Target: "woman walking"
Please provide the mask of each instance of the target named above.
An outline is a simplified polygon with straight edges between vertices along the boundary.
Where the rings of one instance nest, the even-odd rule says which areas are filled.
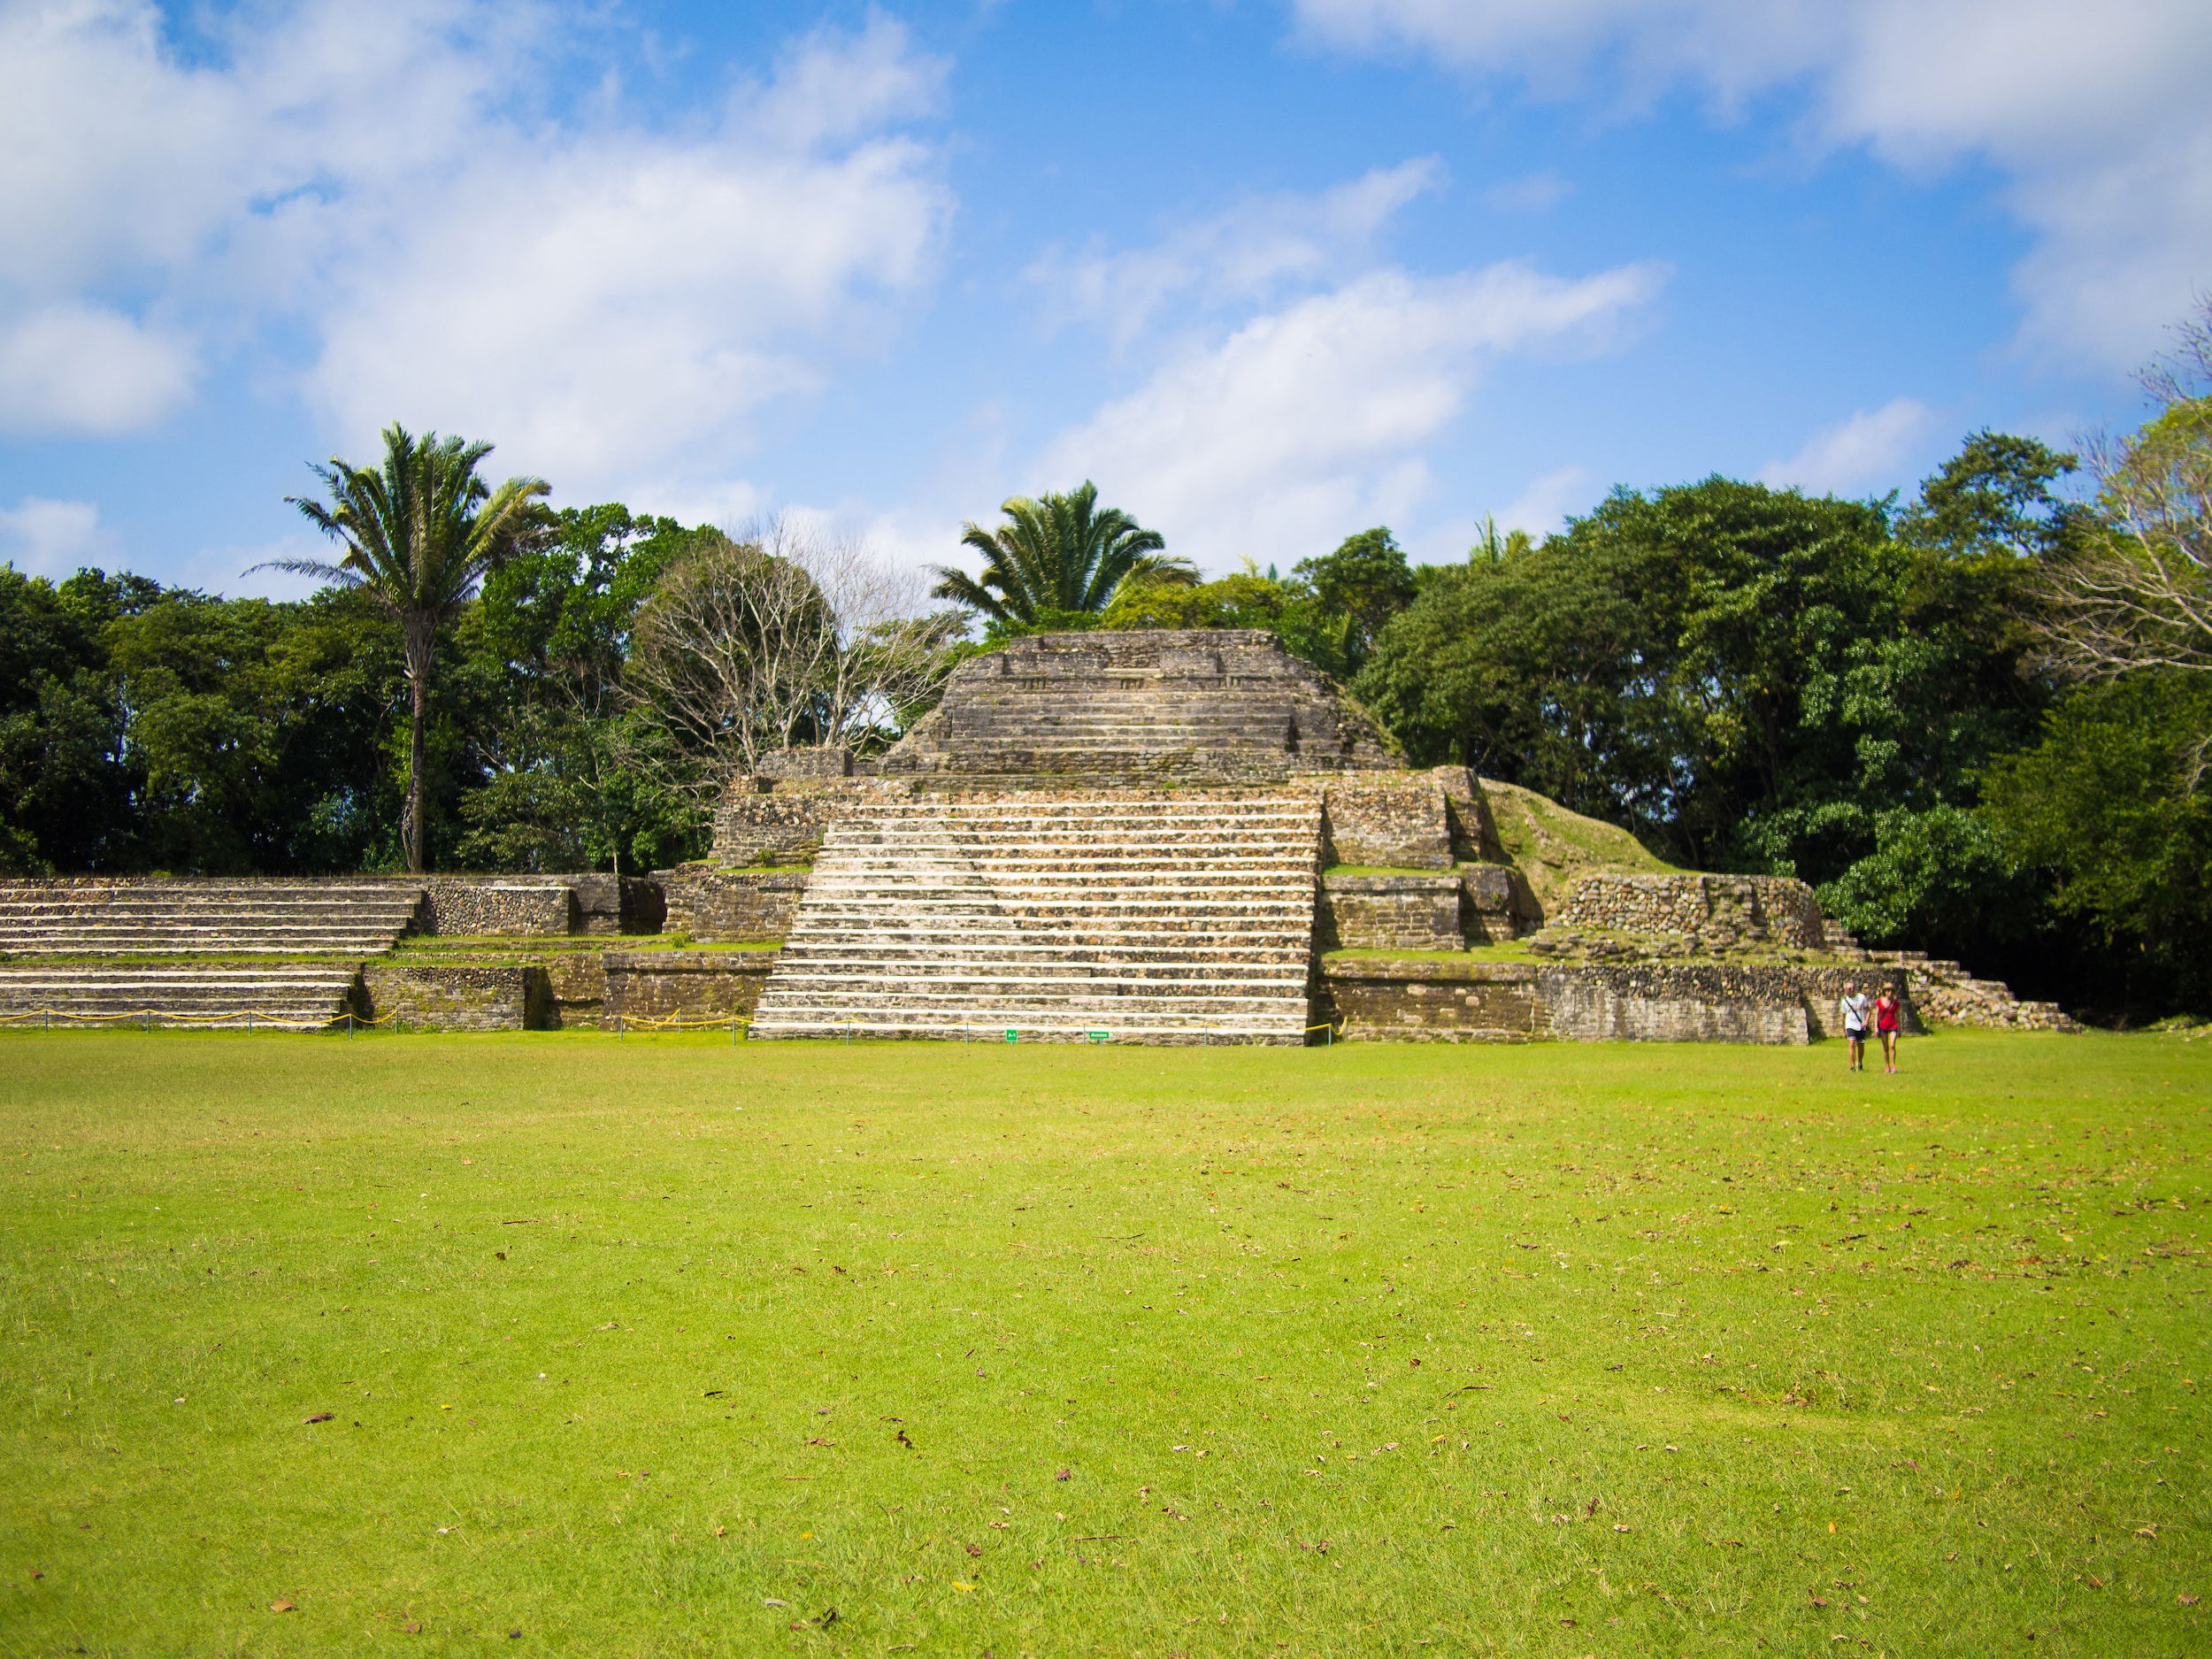
[[[1864,1070],[1864,1052],[1869,1020],[1868,999],[1859,990],[1855,981],[1845,981],[1839,1005],[1842,1029],[1848,1044],[1848,1071],[1858,1072]]]
[[[1898,1037],[1901,1022],[1901,1003],[1893,987],[1885,985],[1878,995],[1874,1006],[1875,1024],[1885,1057],[1886,1073],[1894,1074],[1899,1071],[1896,1062]]]

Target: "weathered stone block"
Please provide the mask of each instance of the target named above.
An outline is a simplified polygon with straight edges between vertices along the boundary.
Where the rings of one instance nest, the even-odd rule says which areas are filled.
[[[665,930],[684,933],[697,940],[746,943],[780,941],[788,933],[809,879],[806,872],[733,872],[696,864],[655,874],[664,898]]]
[[[605,953],[606,1007],[602,1024],[672,1018],[749,1018],[768,980],[777,953],[772,951],[669,951]]]
[[[1801,992],[1780,975],[1739,971],[1703,964],[1546,966],[1538,978],[1553,1034],[1567,1039],[1802,1045],[1810,1039],[1809,1023]]]
[[[1463,949],[1462,879],[1457,874],[1440,873],[1435,875],[1327,876],[1323,881],[1321,924],[1322,949],[1359,949],[1448,950]]]
[[[659,885],[648,878],[591,872],[561,878],[570,886],[576,898],[578,932],[588,933],[650,933],[661,931],[664,909]]]
[[[1700,874],[1663,875],[1600,874],[1585,877],[1573,887],[1551,924],[1566,931],[1602,930],[1687,938],[1716,949],[1764,943],[1815,950],[1824,943],[1824,926],[1812,890],[1801,881],[1783,878]]]
[[[1533,964],[1340,958],[1324,962],[1315,985],[1316,1018],[1340,1025],[1345,1038],[1355,1040],[1465,1041],[1525,1041],[1549,1035],[1548,1011],[1539,989],[1539,970]]]
[[[1428,773],[1385,773],[1330,779],[1324,788],[1325,857],[1326,864],[1447,870],[1454,864],[1451,826],[1443,791]]]
[[[433,876],[426,879],[426,933],[447,935],[566,934],[576,930],[577,909],[572,888],[566,879],[552,881],[507,878]]]
[[[363,967],[362,982],[372,1018],[395,1016],[405,1026],[449,1031],[503,1031],[541,1028],[546,1024],[550,995],[543,969],[534,967],[411,965],[371,963]]]
[[[842,746],[821,746],[779,749],[760,757],[755,775],[769,780],[844,779],[854,775],[854,758],[851,749]]]

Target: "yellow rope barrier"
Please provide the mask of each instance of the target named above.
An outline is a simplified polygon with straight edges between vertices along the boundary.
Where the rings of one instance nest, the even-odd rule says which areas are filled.
[[[204,1029],[239,1021],[285,1030],[319,1031],[331,1028],[346,1017],[342,1013],[319,1021],[289,1021],[253,1010],[237,1010],[225,1013],[182,1015],[149,1008],[116,1013],[96,1014],[68,1010],[44,1009],[0,1013],[0,1023],[15,1024],[60,1019],[73,1023],[99,1025],[137,1021],[150,1023],[158,1019],[165,1028]]]

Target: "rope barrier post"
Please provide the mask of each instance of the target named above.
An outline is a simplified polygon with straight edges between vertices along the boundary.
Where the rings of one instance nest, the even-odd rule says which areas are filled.
[[[730,1021],[730,1028],[732,1046],[736,1046],[738,1041],[738,1024],[736,1015],[733,1010]]]
[[[348,1037],[349,1041],[353,1040],[355,1028],[355,1015],[349,1007],[346,1012],[346,1026]]]
[[[625,1038],[625,1021],[622,1014],[617,1013],[616,1019],[618,1041],[621,1042]]]
[[[250,1032],[255,1029],[255,1018],[254,1011],[250,1009],[246,1011],[246,1020],[247,1029]]]

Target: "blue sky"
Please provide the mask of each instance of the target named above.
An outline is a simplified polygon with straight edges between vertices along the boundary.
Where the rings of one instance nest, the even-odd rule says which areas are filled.
[[[115,0],[0,0],[0,557],[50,574],[91,561],[232,593],[297,589],[245,566],[312,545],[284,500],[332,452],[367,460],[388,419],[493,440],[492,470],[545,475],[564,503],[603,500],[733,527],[778,511],[865,541],[897,565],[954,558],[960,521],[1085,477],[1210,570],[1294,562],[1379,522],[1429,560],[1459,557],[1484,513],[1541,532],[1605,494],[1723,472],[1860,495],[1909,488],[1978,426],[2068,438],[2139,414],[2131,374],[2212,278],[2212,8],[2197,0],[1021,0],[900,6],[301,0],[178,9]]]

